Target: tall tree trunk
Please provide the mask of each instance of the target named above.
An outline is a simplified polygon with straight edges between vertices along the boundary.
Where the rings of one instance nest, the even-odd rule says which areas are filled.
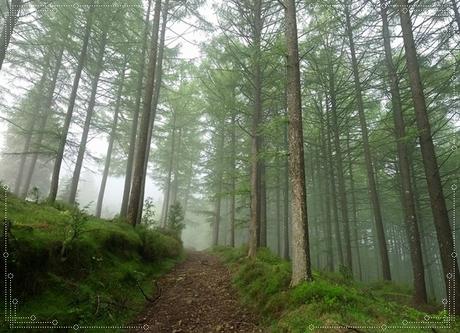
[[[391,280],[391,274],[386,241],[380,203],[376,185],[371,153],[370,149],[367,124],[365,115],[361,84],[359,75],[358,62],[356,56],[355,47],[349,9],[349,3],[348,0],[345,4],[346,30],[348,36],[351,56],[356,98],[358,110],[358,114],[361,128],[365,162],[366,166],[369,192],[375,220],[379,251],[382,265],[382,272],[384,280]]]
[[[153,0],[149,0],[144,24],[143,43],[140,59],[140,66],[139,70],[135,104],[130,132],[129,151],[128,149],[127,163],[125,175],[124,187],[122,201],[120,211],[120,217],[124,218],[127,217],[129,197],[131,188],[132,176],[134,161],[134,157],[136,142],[140,109],[144,74],[145,68],[149,27],[149,21],[151,5]]]
[[[165,187],[163,191],[163,197],[162,208],[160,218],[161,223],[164,228],[165,225],[165,218],[167,201],[166,198],[168,194],[169,189],[168,188],[170,185],[170,180],[166,179],[165,183]]]
[[[262,0],[255,0],[254,5],[253,47],[254,47],[253,67],[254,91],[254,108],[252,117],[251,140],[251,202],[249,234],[249,247],[248,256],[255,259],[258,242],[258,235],[260,231],[260,185],[260,165],[259,161],[260,145],[260,140],[259,127],[262,115],[262,79],[260,58],[261,50],[262,16],[261,18],[262,6]]]
[[[24,147],[21,156],[18,170],[18,174],[16,179],[14,193],[18,196],[20,195],[21,185],[23,181],[27,157],[31,147],[31,144],[35,129],[37,117],[37,113],[40,113],[40,107],[43,103],[38,103],[38,112],[34,112],[30,117],[28,125],[26,130],[25,137]],[[43,94],[45,83],[47,79],[49,68],[49,58],[47,54],[44,58],[44,62],[42,75],[39,82],[36,87],[37,91],[36,92],[39,96]]]
[[[333,155],[331,139],[331,132],[330,115],[329,104],[326,98],[326,132],[328,164],[329,172],[328,178],[330,182],[330,188],[332,212],[332,218],[334,226],[336,239],[337,252],[340,266],[344,264],[344,259],[342,241],[338,213],[337,196],[335,176],[335,171],[333,165]]]
[[[322,246],[324,243],[321,233],[321,220],[324,215],[324,208],[323,201],[319,199],[322,197],[321,188],[321,165],[320,167],[321,160],[319,147],[319,143],[315,142],[311,152],[310,165],[312,180],[312,198],[311,200],[313,209],[310,209],[311,214],[314,218],[314,224],[311,226],[314,227],[315,233],[314,238],[316,238],[315,246],[316,250],[316,256],[315,254],[316,264],[315,268],[320,269],[321,265]]]
[[[284,148],[286,152],[286,155],[284,159],[283,174],[283,240],[284,248],[283,255],[284,259],[289,260],[290,258],[290,252],[289,229],[289,171],[288,152],[289,148],[288,137],[288,122],[284,127]],[[286,106],[286,115],[287,113],[287,104]],[[287,96],[287,90],[286,92],[286,98]]]
[[[59,144],[54,164],[51,180],[50,191],[48,199],[51,203],[56,200],[59,183],[60,169],[64,155],[64,151],[67,140],[68,133],[71,121],[76,99],[82,71],[86,61],[87,56],[87,52],[93,21],[94,6],[92,2],[87,17],[87,19],[83,41],[82,49],[81,49],[75,74],[66,114],[63,127],[60,136]]]
[[[113,122],[108,145],[102,179],[98,196],[95,215],[98,217],[101,217],[102,206],[110,167],[111,159],[118,123],[118,117],[120,109],[122,95],[123,91],[125,76],[126,64],[125,60],[121,74],[120,81],[117,94],[117,99],[115,105],[115,110]]]
[[[323,117],[321,108],[318,108],[318,112],[320,117],[320,132],[321,150],[321,154],[325,164],[323,168],[323,174],[322,176],[324,180],[323,184],[324,188],[325,198],[324,197],[325,205],[325,215],[326,221],[325,225],[326,245],[326,264],[327,270],[332,272],[334,270],[333,255],[332,225],[331,210],[331,187],[330,182],[331,182],[329,173],[330,167],[329,163],[330,163],[329,153],[330,141],[326,142],[324,123],[324,119]],[[330,134],[328,138],[329,141]]]
[[[70,204],[74,204],[76,200],[78,185],[83,164],[84,157],[86,150],[86,146],[92,119],[96,102],[97,90],[101,73],[102,73],[104,64],[104,56],[107,39],[107,26],[103,32],[100,42],[99,49],[97,54],[96,67],[95,66],[96,71],[93,78],[91,88],[91,93],[85,118],[83,129],[76,161],[75,168],[73,174],[68,201]]]
[[[412,182],[414,196],[414,200],[419,223],[420,235],[422,243],[422,251],[424,258],[424,267],[426,270],[426,274],[428,282],[430,294],[431,299],[436,297],[435,292],[432,269],[431,270],[433,260],[429,260],[432,246],[427,241],[426,231],[424,222],[423,213],[420,200],[420,193],[418,189],[415,169],[414,162],[410,162],[410,173],[412,178]],[[435,258],[434,254],[431,258]],[[408,160],[411,161],[411,159]],[[430,239],[432,238],[428,237]]]
[[[329,85],[331,106],[331,110],[333,134],[335,153],[335,157],[339,190],[341,212],[345,244],[345,250],[346,254],[345,261],[347,267],[352,274],[353,271],[352,254],[351,247],[350,232],[348,210],[347,194],[346,190],[341,146],[340,139],[340,132],[337,112],[336,98],[335,77],[333,65],[331,64],[329,58]]]
[[[188,179],[186,189],[184,196],[183,204],[183,208],[184,216],[187,216],[188,208],[188,204],[192,189],[192,184],[194,173],[194,163],[193,159],[191,159],[189,160],[190,164],[189,167],[189,171],[187,179]]]
[[[281,180],[280,173],[282,169],[279,156],[279,151],[277,148],[276,167],[275,175],[276,183],[275,195],[276,213],[276,235],[277,253],[280,258],[282,255],[282,251],[281,244],[282,240],[281,229],[282,224],[281,217]]]
[[[26,164],[27,155],[30,151],[31,143],[36,122],[35,114],[31,115],[25,131],[25,139],[23,149],[20,158],[18,169],[18,173],[16,177],[15,183],[14,190],[15,195],[19,196],[21,186],[24,176],[24,172]]]
[[[349,178],[352,209],[353,229],[353,235],[355,244],[356,252],[356,264],[358,268],[358,276],[360,281],[363,281],[363,277],[361,263],[360,246],[360,237],[358,231],[357,203],[356,202],[355,186],[353,172],[353,166],[351,154],[350,143],[350,133],[348,129],[347,133],[346,144],[346,148],[348,152],[349,157],[348,158]]]
[[[300,76],[298,44],[296,16],[295,0],[285,0],[285,29],[287,45],[287,70],[288,76],[287,87],[288,91],[287,100],[289,124],[288,130],[289,142],[289,171],[292,189],[291,213],[292,237],[293,242],[292,253],[292,269],[291,286],[295,286],[299,284],[303,281],[312,279],[311,270],[306,199],[305,171],[303,137],[301,99]]]
[[[388,229],[389,239],[389,246],[393,255],[393,260],[394,258],[395,262],[393,270],[393,276],[396,281],[400,278],[401,269],[400,268],[401,264],[404,264],[404,256],[402,250],[398,241],[399,236],[394,225],[390,225]]]
[[[219,240],[219,234],[221,219],[221,205],[223,184],[224,164],[224,153],[225,135],[224,137],[225,129],[224,131],[225,122],[222,120],[220,127],[219,134],[219,138],[217,150],[217,168],[216,172],[217,176],[217,183],[216,192],[214,217],[213,234],[213,245],[217,247]]]
[[[231,186],[230,211],[230,246],[233,247],[235,246],[235,220],[236,198],[236,139],[236,115],[235,111],[232,115],[231,143]]]
[[[460,305],[460,279],[454,277],[460,277],[454,246],[451,227],[449,221],[447,208],[443,191],[441,179],[433,142],[431,128],[428,115],[425,97],[422,84],[413,34],[409,6],[407,0],[398,0],[399,8],[399,13],[403,35],[407,66],[418,131],[423,164],[428,187],[428,190],[439,246],[446,290],[449,290],[449,276],[453,279],[453,291],[448,293],[453,297],[448,301],[452,302],[453,314]]]
[[[35,150],[31,157],[31,159],[21,194],[20,193],[21,198],[25,198],[29,190],[39,153],[37,152],[41,147],[45,134],[46,126],[48,118],[52,111],[53,98],[56,85],[60,68],[61,68],[63,55],[64,51],[64,47],[61,47],[56,60],[52,77],[51,82],[46,93],[46,97],[44,99],[42,114],[41,119],[39,126],[38,136],[34,144]]]
[[[176,204],[178,202],[179,180],[179,158],[181,154],[182,134],[182,130],[181,126],[178,130],[178,137],[177,141],[178,141],[176,150],[174,156],[173,172],[174,178],[172,185],[172,189],[171,200],[172,204]]]
[[[259,182],[260,204],[260,223],[259,244],[262,248],[267,246],[267,200],[266,195],[267,197],[266,188],[266,168],[265,161],[261,159],[259,162],[259,169],[260,167],[259,176]]]
[[[5,20],[3,28],[0,37],[0,70],[1,70],[6,54],[7,49],[15,26],[18,20],[21,8],[23,4],[23,0],[12,0],[8,10],[8,14]]]
[[[148,171],[148,164],[150,153],[151,140],[154,126],[154,121],[156,117],[157,106],[159,101],[160,91],[161,86],[162,82],[162,74],[164,49],[166,29],[167,19],[168,21],[169,0],[165,0],[162,11],[162,20],[163,18],[161,29],[159,47],[158,54],[154,87],[154,93],[151,112],[151,115],[148,133],[148,137],[146,151],[146,157],[144,165],[144,171],[143,173],[144,177],[142,181],[141,192],[141,198],[139,204],[138,221],[140,221],[142,214],[144,202],[145,188],[145,184],[147,179]]]
[[[425,304],[427,300],[423,260],[416,212],[412,188],[407,146],[405,142],[406,135],[399,86],[399,81],[396,69],[393,62],[387,12],[384,0],[380,0],[381,6],[381,14],[383,26],[383,33],[386,63],[389,77],[393,114],[398,155],[398,163],[401,185],[402,198],[405,216],[405,221],[407,229],[412,265],[414,292],[414,304]]]
[[[176,130],[176,114],[174,111],[173,116],[173,126],[171,134],[171,149],[169,162],[168,169],[168,173],[166,182],[166,186],[164,198],[164,206],[163,223],[164,228],[167,226],[167,222],[169,210],[171,187],[171,182],[173,166],[175,152]]]
[[[161,0],[156,0],[154,15],[154,19],[152,37],[152,47],[150,52],[150,56],[148,68],[148,75],[145,89],[143,110],[139,130],[139,138],[135,156],[136,156],[131,190],[128,208],[128,222],[134,226],[137,222],[142,186],[142,181],[145,176],[144,173],[144,165],[146,157],[146,151],[150,121],[152,104],[154,89],[154,82],[157,58],[158,44],[159,27],[161,7]]]

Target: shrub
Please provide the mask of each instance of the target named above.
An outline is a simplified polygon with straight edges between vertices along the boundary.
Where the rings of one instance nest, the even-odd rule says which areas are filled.
[[[168,218],[168,229],[169,229],[177,234],[178,238],[180,238],[181,233],[185,226],[183,222],[184,218],[184,213],[181,205],[178,201],[170,206]]]
[[[86,213],[85,209],[81,210],[77,206],[73,206],[70,212],[70,220],[64,231],[64,239],[62,243],[61,256],[61,260],[63,261],[67,259],[67,250],[70,244],[75,241],[80,239],[81,236],[86,223],[89,219],[89,215]]]
[[[103,248],[110,253],[115,254],[121,255],[128,256],[135,254],[137,250],[141,243],[140,240],[129,236],[130,235],[126,233],[121,231],[112,231],[108,232],[104,232],[102,236],[103,237],[102,244]]]
[[[51,204],[51,206],[60,211],[71,211],[75,208],[73,205],[66,202],[59,200],[57,200]]]
[[[175,231],[168,228],[155,228],[155,231],[160,233],[166,236],[176,239],[178,242],[182,244],[182,241],[180,235]]]
[[[179,256],[182,248],[181,243],[176,239],[168,236],[156,230],[150,230],[144,227],[139,227],[135,229],[140,238],[141,242],[141,254],[144,260],[150,261],[154,261],[161,258],[173,258]]]
[[[38,187],[34,186],[30,191],[29,194],[32,200],[37,204],[38,204],[40,197],[40,192]]]
[[[300,304],[321,301],[328,303],[340,302],[345,303],[354,303],[358,301],[358,298],[356,294],[353,290],[340,285],[331,284],[323,280],[313,280],[315,281],[303,283],[297,286],[292,290],[291,295],[293,302]]]
[[[152,198],[149,197],[144,201],[142,218],[141,219],[141,224],[147,226],[154,226],[152,227],[158,226],[158,222],[155,218],[155,212],[154,208],[155,208]]]

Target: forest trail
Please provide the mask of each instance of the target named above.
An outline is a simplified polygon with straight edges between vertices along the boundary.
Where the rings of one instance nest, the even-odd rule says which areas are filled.
[[[146,309],[136,321],[136,325],[149,325],[147,331],[154,332],[183,333],[190,332],[244,332],[248,333],[263,332],[258,326],[258,321],[255,315],[240,305],[237,293],[231,285],[231,276],[229,270],[215,257],[205,252],[188,252],[186,261],[179,264],[169,273],[158,280],[158,285],[161,290],[160,297],[152,304],[147,304]],[[145,329],[132,332],[145,332]]]

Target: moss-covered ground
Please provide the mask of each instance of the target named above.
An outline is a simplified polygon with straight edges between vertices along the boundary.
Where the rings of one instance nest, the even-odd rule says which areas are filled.
[[[5,270],[2,263],[2,290],[6,290],[6,314],[4,304],[0,305],[2,323],[0,331],[11,331],[9,327],[43,327],[33,331],[69,331],[69,327],[85,327],[108,326],[106,331],[115,332],[117,327],[128,325],[145,305],[146,299],[141,290],[147,295],[155,294],[154,279],[168,271],[182,256],[182,244],[178,239],[166,233],[155,230],[149,230],[140,226],[135,228],[121,221],[111,221],[99,219],[88,215],[83,211],[59,202],[54,204],[25,202],[8,193],[7,197],[6,216],[2,230],[2,253],[5,239],[4,231],[7,230],[7,267],[6,288],[3,277]],[[5,203],[5,193],[0,193],[0,202]],[[24,328],[26,332],[32,328]]]
[[[265,326],[269,327],[271,332],[384,332],[447,332],[453,331],[460,332],[460,325],[450,322],[446,312],[441,307],[430,313],[421,312],[411,306],[410,289],[388,283],[363,284],[345,277],[337,273],[314,272],[313,282],[305,282],[293,288],[289,287],[291,270],[290,263],[274,255],[268,249],[260,249],[255,260],[248,259],[246,249],[242,248],[236,249],[219,247],[212,250],[230,266],[234,277],[233,281],[244,303],[252,308],[262,316]]]

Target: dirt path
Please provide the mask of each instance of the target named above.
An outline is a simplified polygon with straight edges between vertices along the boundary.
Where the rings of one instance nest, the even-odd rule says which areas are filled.
[[[197,332],[201,333],[214,332],[243,332],[248,333],[263,332],[263,330],[257,327],[257,317],[242,307],[238,301],[237,292],[232,288],[230,272],[216,257],[202,252],[189,252],[186,260],[178,265],[169,273],[160,279],[158,283],[161,290],[161,295],[153,304],[149,304],[142,315],[137,319],[136,324],[144,325],[151,332],[163,332],[174,333]],[[145,332],[144,329],[137,332]]]

